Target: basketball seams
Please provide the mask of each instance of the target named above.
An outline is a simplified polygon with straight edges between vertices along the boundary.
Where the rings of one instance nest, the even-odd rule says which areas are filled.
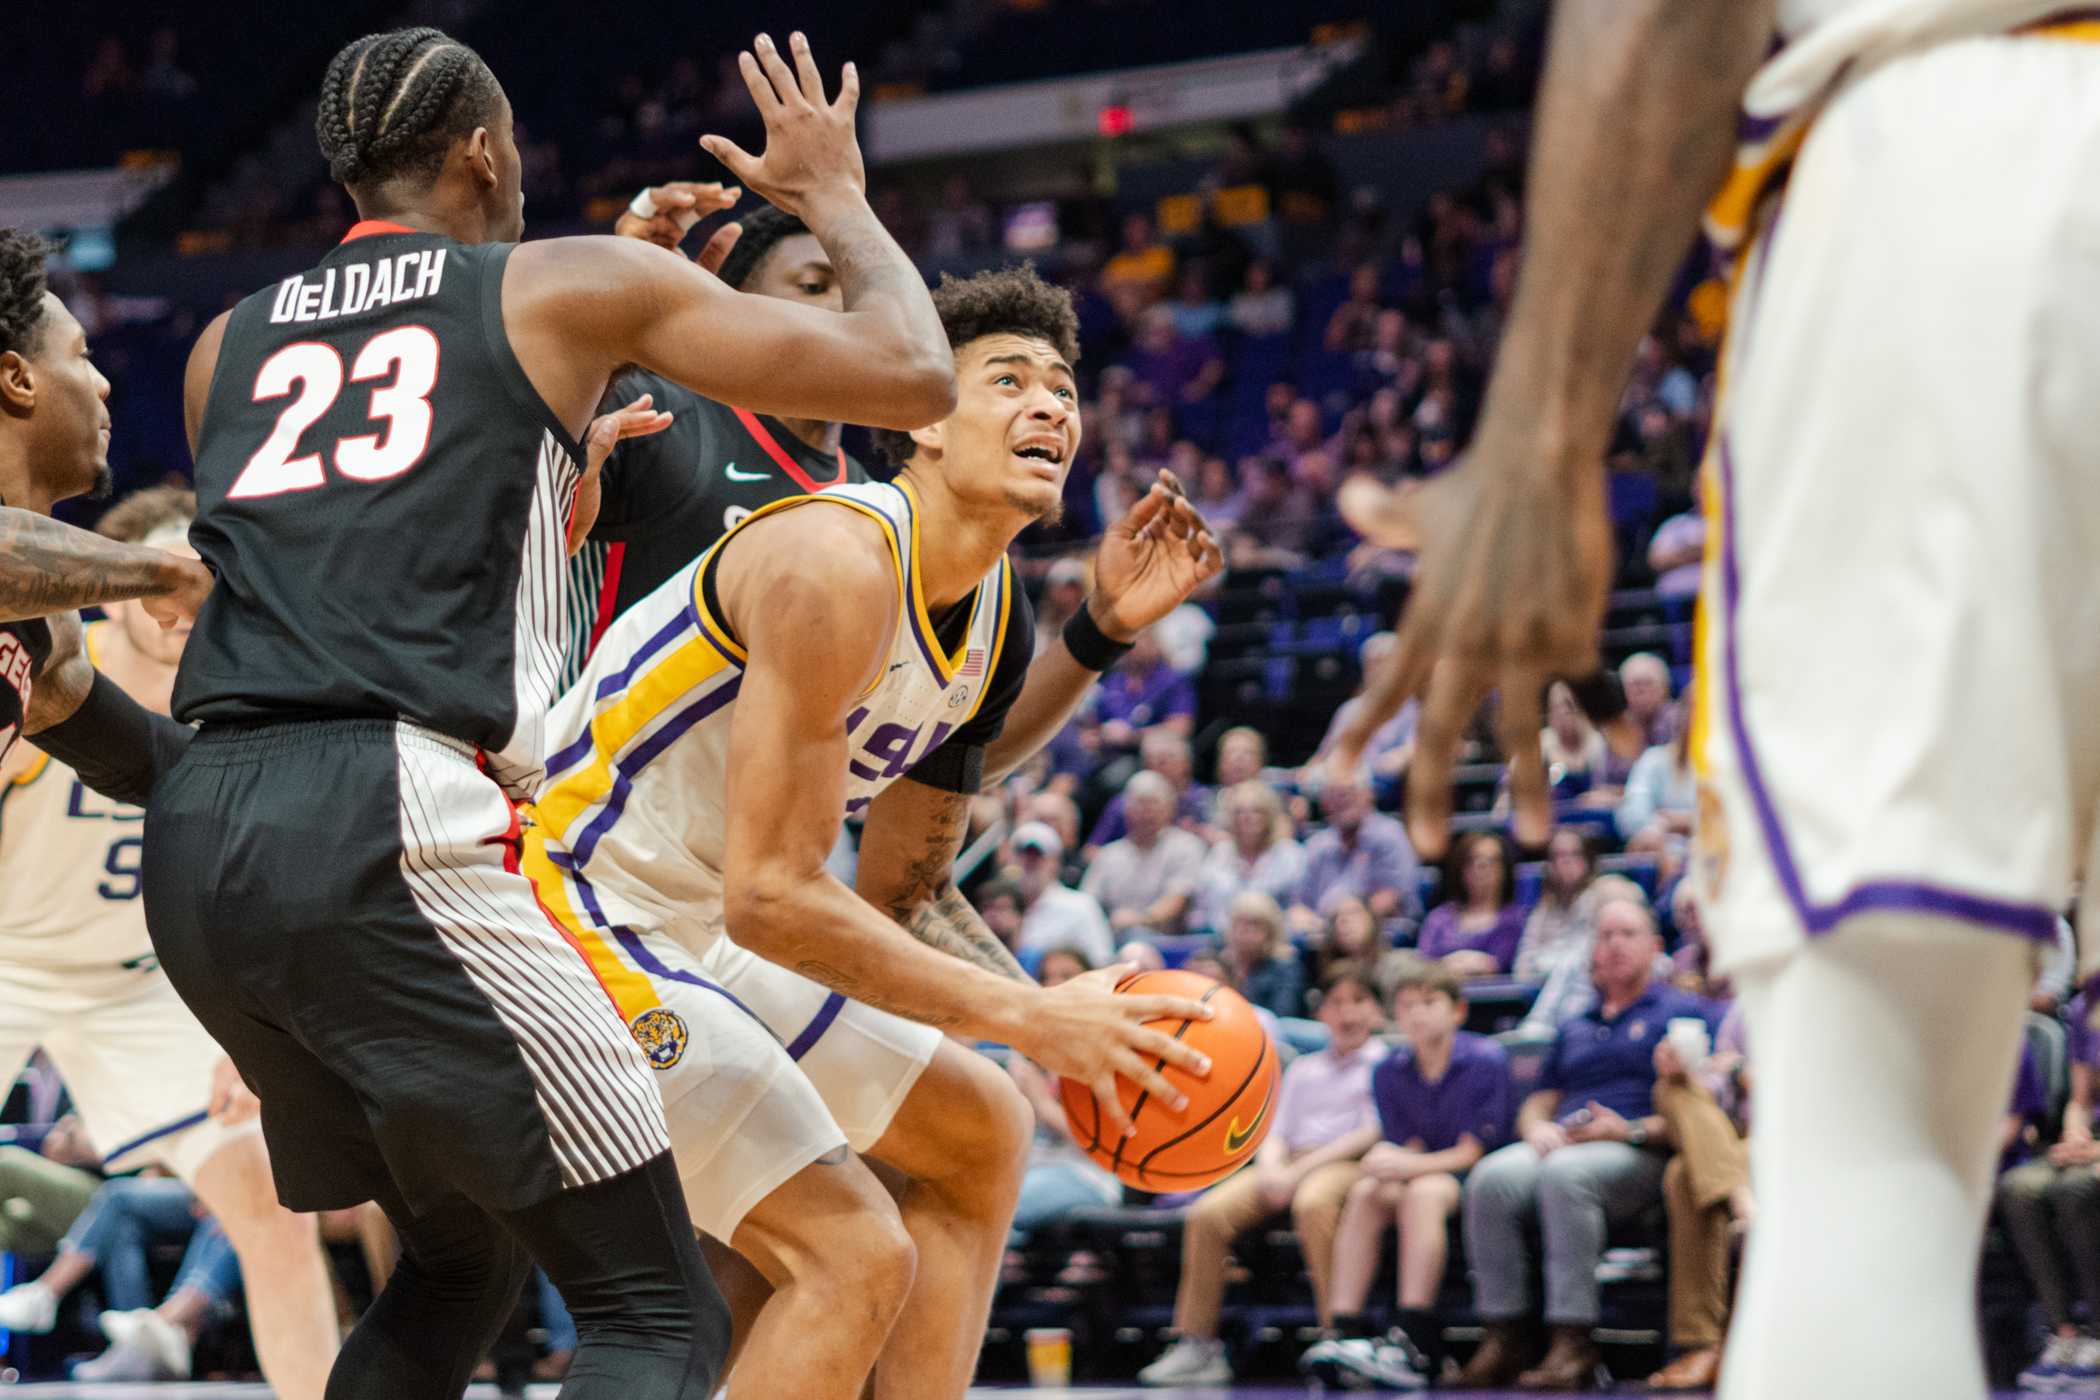
[[[1149,1090],[1141,1090],[1129,1114],[1130,1126],[1135,1130],[1140,1115],[1149,1102]],[[1110,1166],[1111,1171],[1119,1171],[1122,1165],[1124,1151],[1129,1139],[1127,1135],[1118,1141]],[[1123,993],[1133,983],[1149,974],[1137,972],[1117,985],[1116,992]],[[1172,1035],[1175,1040],[1181,1040],[1192,1023],[1192,1019],[1186,1017]],[[1207,1005],[1220,988],[1215,986],[1203,992],[1200,1002]],[[1154,1072],[1164,1070],[1167,1061],[1163,1056],[1155,1061]],[[1097,1102],[1096,1109],[1096,1131],[1095,1140],[1098,1145],[1098,1126],[1101,1116]],[[1141,1163],[1137,1169],[1142,1174],[1144,1169]]]
[[[1136,1166],[1141,1175],[1152,1174],[1149,1164],[1161,1153],[1187,1140],[1209,1126],[1239,1103],[1240,1097],[1253,1082],[1267,1064],[1271,1038],[1264,1034],[1260,1051],[1255,1062],[1241,1082],[1208,1116],[1191,1126],[1178,1136],[1153,1148]],[[1158,1172],[1161,1177],[1170,1173]]]

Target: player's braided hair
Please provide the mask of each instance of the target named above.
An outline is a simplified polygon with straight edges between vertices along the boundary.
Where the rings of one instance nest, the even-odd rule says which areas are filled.
[[[789,237],[809,232],[807,226],[799,217],[770,205],[764,205],[750,215],[737,218],[742,227],[739,238],[723,262],[718,275],[731,288],[741,290],[748,279],[782,241]]]
[[[320,148],[335,180],[348,187],[374,186],[405,177],[426,183],[435,178],[452,143],[495,119],[501,89],[477,52],[437,29],[423,26],[368,35],[345,46],[333,57],[323,81],[316,124]]]
[[[35,350],[45,312],[43,297],[47,287],[45,260],[51,247],[36,235],[10,228],[0,228],[0,353],[15,351],[29,357]]]
[[[1070,292],[1041,280],[1031,262],[958,279],[946,274],[931,295],[954,350],[984,336],[1003,333],[1042,339],[1051,345],[1069,363],[1078,359],[1079,325]],[[908,462],[916,447],[907,432],[883,429],[871,432],[873,449],[899,467]]]

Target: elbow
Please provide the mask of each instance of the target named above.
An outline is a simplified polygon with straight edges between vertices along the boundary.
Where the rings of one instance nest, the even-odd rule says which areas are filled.
[[[898,425],[907,429],[921,427],[946,419],[954,412],[958,399],[958,387],[953,356],[944,342],[933,356],[919,355],[900,365],[900,408],[908,407],[911,423]]]
[[[772,961],[785,957],[796,930],[809,925],[804,905],[808,883],[769,868],[733,874],[727,882],[724,912],[726,930],[738,945]]]

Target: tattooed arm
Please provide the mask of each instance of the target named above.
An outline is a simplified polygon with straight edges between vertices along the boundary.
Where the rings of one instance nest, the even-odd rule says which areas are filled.
[[[171,612],[192,617],[211,585],[211,574],[202,564],[147,547],[112,540],[30,511],[0,506],[0,621],[26,620],[103,604],[139,598],[166,599]]]
[[[1032,980],[956,887],[952,866],[966,834],[971,798],[904,778],[893,783],[870,803],[859,854],[857,888],[860,895],[923,943],[1000,975],[1022,981]]]

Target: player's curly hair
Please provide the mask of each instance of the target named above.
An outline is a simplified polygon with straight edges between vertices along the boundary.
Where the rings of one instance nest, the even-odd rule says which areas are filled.
[[[452,143],[494,120],[500,105],[500,86],[477,52],[435,28],[421,27],[367,35],[343,47],[331,61],[323,81],[316,123],[319,146],[334,179],[347,187],[370,187],[405,178],[426,183],[435,178]]]
[[[0,228],[0,353],[15,351],[27,356],[35,352],[45,314],[43,297],[47,287],[45,260],[52,248],[36,235],[12,228]]]
[[[958,279],[946,274],[931,295],[953,349],[985,336],[1004,333],[1040,339],[1050,344],[1070,364],[1079,356],[1079,323],[1070,292],[1042,280],[1031,262]],[[874,450],[899,468],[908,462],[916,447],[908,433],[881,428],[871,433]]]
[[[167,525],[186,525],[197,516],[197,498],[194,491],[175,486],[157,486],[132,492],[106,511],[95,525],[97,532],[111,539],[137,544]]]
[[[740,236],[723,262],[718,274],[723,282],[734,289],[743,290],[743,285],[779,244],[787,238],[810,231],[799,217],[768,204],[737,220],[742,229]]]

